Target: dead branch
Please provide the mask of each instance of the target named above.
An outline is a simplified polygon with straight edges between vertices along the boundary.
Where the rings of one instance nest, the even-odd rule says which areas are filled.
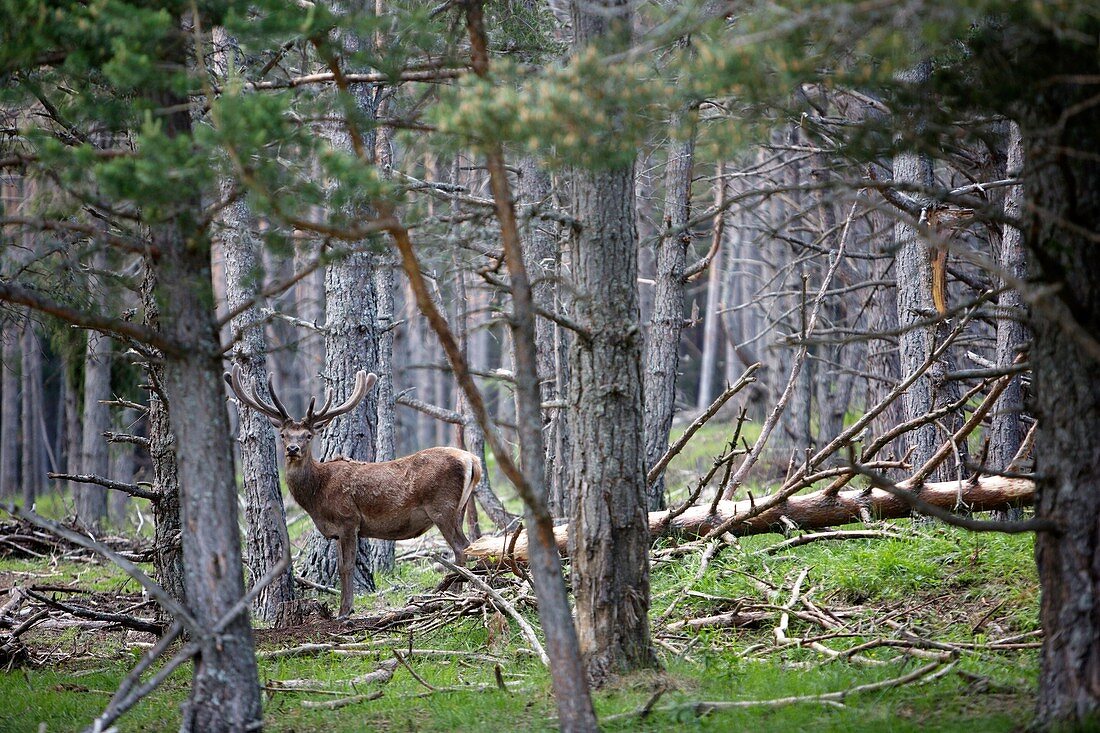
[[[105,431],[102,435],[108,443],[122,443],[131,444],[147,448],[149,447],[150,443],[149,439],[145,437],[126,433],[119,433],[111,431]]]
[[[932,516],[948,524],[974,531],[1013,533],[1036,532],[1042,531],[1051,532],[1060,531],[1057,523],[1049,519],[1036,517],[1028,520],[1012,521],[979,520],[958,515],[935,503],[928,501],[923,488],[918,494],[906,486],[893,483],[884,477],[857,464],[852,463],[853,470],[868,478],[874,487],[902,500],[915,511]],[[965,489],[958,493],[958,504],[966,506]],[[974,511],[982,510],[969,507]],[[1013,479],[1019,481],[1025,479]]]
[[[687,444],[697,431],[705,425],[721,408],[732,397],[750,384],[756,381],[754,374],[762,364],[758,362],[749,366],[738,379],[735,383],[727,387],[695,421],[687,428],[682,436],[671,446],[649,471],[646,478],[647,486],[653,484],[659,477],[667,465]]]
[[[9,504],[5,509],[11,514],[49,531],[79,546],[92,550],[115,563],[128,575],[142,585],[156,601],[162,605],[168,613],[185,624],[188,630],[198,638],[205,636],[205,631],[183,605],[143,572],[140,568],[105,545],[42,517],[34,512]]]
[[[377,668],[372,671],[356,677],[340,681],[341,685],[354,689],[364,685],[377,684],[384,684],[389,682],[398,665],[398,659],[386,659],[381,662]],[[303,679],[273,680],[268,682],[266,689],[280,692],[287,691],[302,692],[323,693],[327,690],[316,689],[316,679]]]
[[[368,694],[362,694],[325,701],[310,701],[306,700],[299,702],[303,708],[332,710],[361,702],[379,699],[384,695],[383,690],[378,690]]]
[[[151,633],[159,636],[164,630],[164,625],[153,620],[124,614],[99,611],[63,603],[47,597],[32,590],[26,590],[27,595],[45,605],[77,617],[99,621],[107,621],[132,630]]]
[[[73,474],[49,472],[47,476],[51,479],[72,481],[80,483],[88,483],[119,491],[139,498],[157,501],[161,498],[160,493],[152,489],[146,488],[138,484],[129,484],[91,474]]]
[[[758,707],[780,707],[795,704],[822,704],[834,707],[843,707],[843,702],[851,696],[893,688],[914,683],[925,683],[943,676],[952,670],[956,663],[946,664],[938,659],[907,674],[881,681],[862,685],[843,690],[816,695],[796,696],[769,699],[728,701],[701,701],[676,704],[653,709],[660,712],[669,712],[688,711],[700,717],[716,711]],[[613,715],[602,719],[602,723],[635,717],[639,711]]]

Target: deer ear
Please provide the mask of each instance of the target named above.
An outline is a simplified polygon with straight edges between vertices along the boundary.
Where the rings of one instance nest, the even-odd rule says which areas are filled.
[[[281,429],[284,423],[285,422],[280,419],[273,417],[269,416],[265,416],[269,421],[273,427],[277,430]]]

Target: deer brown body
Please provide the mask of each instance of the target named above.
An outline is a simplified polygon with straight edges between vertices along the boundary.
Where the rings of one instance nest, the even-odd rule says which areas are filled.
[[[456,564],[463,565],[469,542],[462,529],[462,519],[473,490],[481,478],[480,459],[467,451],[447,447],[429,448],[396,460],[372,463],[340,458],[319,463],[312,455],[311,441],[332,419],[353,409],[375,383],[375,375],[358,372],[354,394],[343,404],[330,410],[331,390],[320,412],[314,412],[315,400],[311,400],[306,417],[299,421],[290,418],[268,383],[272,404],[267,403],[242,385],[239,367],[225,378],[241,402],[265,415],[278,430],[285,449],[287,486],[297,503],[307,512],[323,536],[340,542],[341,617],[351,613],[353,602],[352,576],[359,537],[393,540],[415,538],[436,525],[454,553]]]

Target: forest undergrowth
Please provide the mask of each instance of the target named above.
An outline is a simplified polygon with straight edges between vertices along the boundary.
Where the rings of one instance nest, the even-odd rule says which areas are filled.
[[[624,678],[597,696],[597,710],[607,730],[740,729],[832,731],[873,730],[1011,730],[1021,728],[1029,717],[1037,669],[1037,591],[1030,537],[977,535],[936,525],[899,522],[877,528],[894,536],[815,543],[768,553],[783,538],[766,536],[711,546],[665,544],[655,549],[652,577],[654,638],[663,669]],[[554,707],[547,673],[514,622],[484,600],[484,593],[471,587],[421,615],[381,632],[331,620],[281,632],[257,630],[261,677],[267,689],[265,722],[269,730],[553,730]],[[96,716],[152,638],[147,633],[73,627],[39,628],[25,636],[28,656],[0,673],[0,731],[80,730]],[[98,563],[8,558],[0,562],[0,593],[16,585],[75,589],[42,593],[73,604],[102,607],[108,597],[140,616],[150,615],[131,580]],[[375,617],[402,607],[412,596],[431,597],[439,576],[429,559],[403,561],[378,596],[358,598],[357,616]],[[185,667],[121,721],[120,731],[174,729],[191,680]],[[517,578],[504,573],[492,585],[533,624],[538,624],[531,594]],[[752,703],[743,708],[709,710],[705,702]],[[839,692],[831,700],[807,698]],[[770,703],[793,696],[806,700]]]
[[[848,731],[965,730],[969,733],[1023,729],[1030,718],[1038,669],[1038,590],[1031,535],[974,534],[928,521],[900,520],[841,528],[866,532],[862,538],[840,535],[799,545],[795,538],[820,534],[820,530],[701,542],[663,539],[652,552],[652,630],[661,669],[622,678],[596,695],[597,711],[605,730],[759,730]],[[317,615],[296,629],[256,629],[261,682],[265,685],[265,727],[273,731],[555,730],[555,709],[548,672],[507,606],[538,628],[533,594],[525,580],[506,568],[480,575],[505,603],[469,582],[461,591],[436,592],[442,567],[431,558],[441,545],[421,540],[399,545],[397,572],[381,578],[378,594],[358,596],[355,616],[348,623]],[[60,613],[21,637],[26,647],[8,658],[0,675],[0,698],[13,702],[0,707],[0,731],[80,731],[93,720],[154,638],[149,634]],[[44,552],[32,557],[6,546],[0,550],[0,605],[19,587],[72,606],[152,619],[153,609],[136,584],[115,568],[78,553]],[[176,729],[191,680],[186,664],[118,723],[121,732]],[[705,435],[670,468],[671,492],[705,456],[715,441]],[[335,609],[335,596],[320,595],[320,601]]]

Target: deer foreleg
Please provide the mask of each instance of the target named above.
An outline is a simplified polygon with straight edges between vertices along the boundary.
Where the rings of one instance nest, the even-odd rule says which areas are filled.
[[[358,539],[357,532],[353,529],[341,534],[339,540],[339,570],[341,590],[341,599],[339,617],[343,618],[351,614],[354,601],[354,588],[353,583],[358,545]]]

